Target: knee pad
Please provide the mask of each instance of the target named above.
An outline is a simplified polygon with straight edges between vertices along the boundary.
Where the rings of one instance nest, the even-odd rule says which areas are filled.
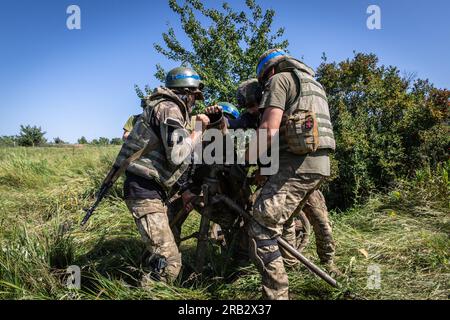
[[[265,268],[265,266],[269,264],[278,258],[281,257],[281,253],[278,247],[277,239],[265,239],[261,240],[252,238],[251,241],[252,253],[253,257],[257,263],[261,268]],[[269,250],[269,246],[274,246],[276,250]]]

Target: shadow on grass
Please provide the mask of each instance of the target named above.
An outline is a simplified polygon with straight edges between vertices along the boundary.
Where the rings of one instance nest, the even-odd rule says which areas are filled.
[[[218,298],[220,299],[218,291],[222,291],[223,287],[227,287],[244,275],[248,273],[249,267],[253,264],[249,261],[239,264],[232,258],[232,252],[226,250],[220,246],[210,241],[207,247],[207,251],[205,255],[205,263],[201,272],[196,269],[196,241],[182,244],[181,248],[183,263],[183,267],[177,282],[178,286],[186,288],[205,289],[211,294],[213,299]]]
[[[75,259],[74,263],[82,268],[83,286],[91,289],[95,289],[95,281],[91,274],[98,274],[107,278],[114,279],[120,279],[130,286],[137,287],[140,279],[143,273],[143,268],[142,263],[145,250],[144,244],[139,239],[127,238],[115,238],[100,241],[87,253]]]

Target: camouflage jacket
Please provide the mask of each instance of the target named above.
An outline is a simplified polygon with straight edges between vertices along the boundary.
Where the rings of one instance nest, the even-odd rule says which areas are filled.
[[[116,160],[115,165],[118,166],[126,159],[134,153],[145,147],[151,139],[156,139],[160,142],[157,148],[144,155],[129,165],[127,171],[147,179],[155,180],[165,191],[169,191],[188,167],[189,164],[181,160],[190,155],[192,151],[192,146],[184,144],[183,149],[177,148],[180,136],[188,137],[191,133],[190,118],[185,103],[175,94],[170,90],[160,86],[148,99],[144,111],[137,121],[127,140],[124,144]]]

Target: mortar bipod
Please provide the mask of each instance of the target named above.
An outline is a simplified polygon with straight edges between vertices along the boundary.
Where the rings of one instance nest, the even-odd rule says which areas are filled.
[[[219,193],[220,186],[219,185],[220,182],[217,178],[218,173],[222,170],[217,166],[212,166],[208,176],[203,179],[202,191],[203,197],[203,201],[204,205],[201,210],[201,218],[199,231],[197,236],[196,261],[196,272],[201,273],[203,269],[207,252],[208,242],[208,237],[210,225],[212,209],[210,199],[215,195]]]

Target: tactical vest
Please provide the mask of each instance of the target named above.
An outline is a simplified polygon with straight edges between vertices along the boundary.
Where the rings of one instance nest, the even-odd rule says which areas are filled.
[[[188,168],[189,164],[182,163],[181,165],[175,165],[168,161],[164,147],[160,137],[155,132],[158,128],[151,128],[151,119],[154,115],[154,110],[160,103],[169,101],[177,104],[184,116],[184,121],[183,126],[188,129],[190,127],[188,111],[183,101],[168,88],[159,87],[148,99],[142,115],[138,118],[134,127],[129,136],[123,145],[117,157],[114,165],[118,166],[129,157],[136,152],[144,148],[151,139],[156,139],[160,142],[156,148],[134,161],[128,166],[127,171],[150,180],[155,180],[167,193],[184,172]]]
[[[298,83],[299,90],[296,98],[292,104],[286,107],[280,128],[280,150],[286,149],[293,153],[301,155],[313,152],[319,149],[326,149],[335,150],[335,142],[326,94],[321,84],[314,79],[314,71],[309,67],[297,60],[290,58],[279,63],[274,71],[279,72],[291,72]]]

